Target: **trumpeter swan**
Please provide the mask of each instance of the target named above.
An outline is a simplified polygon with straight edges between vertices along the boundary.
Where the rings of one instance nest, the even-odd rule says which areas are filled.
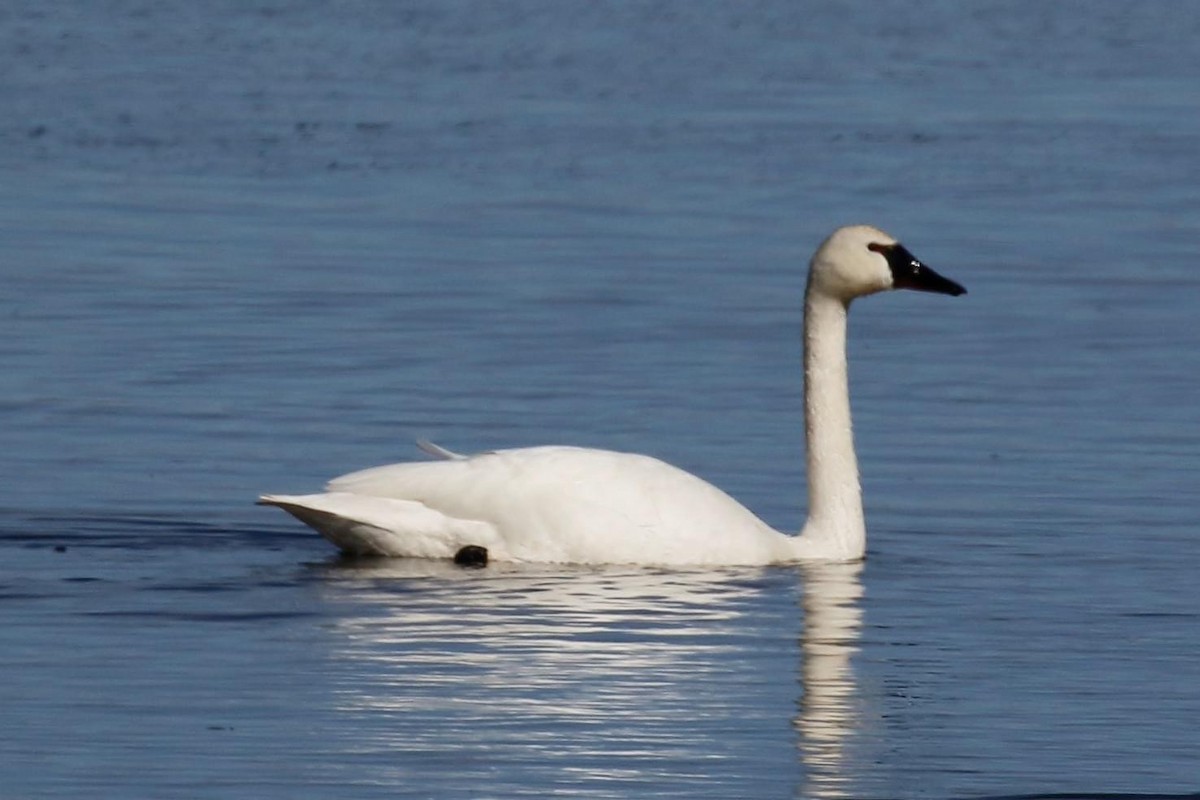
[[[847,312],[853,299],[889,289],[906,288],[952,295],[964,294],[965,288],[927,268],[891,236],[871,226],[851,226],[838,229],[822,243],[810,262],[804,309],[804,394],[809,514],[800,536],[775,531],[737,501],[704,480],[654,458],[643,455],[561,446],[514,449],[462,456],[426,443],[423,448],[440,460],[377,467],[335,478],[322,493],[298,496],[264,495],[257,502],[281,507],[346,552],[400,557],[447,558],[590,564],[705,565],[757,565],[815,559],[849,561],[863,558],[866,536],[859,475],[853,442],[846,364]]]

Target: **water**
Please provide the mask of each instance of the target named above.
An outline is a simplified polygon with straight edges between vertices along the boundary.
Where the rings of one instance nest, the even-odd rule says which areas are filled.
[[[0,443],[0,794],[6,797],[453,797],[568,796],[948,798],[1090,793],[1181,796],[1200,791],[1196,508],[1200,331],[1195,324],[1199,120],[1194,111],[1200,11],[1185,3],[707,3],[165,4],[25,2],[0,9],[1,242]],[[296,522],[249,503],[259,491],[307,491],[338,472],[409,457],[416,436],[465,450],[559,441],[652,453],[713,480],[783,529],[804,518],[798,329],[804,259],[831,227],[856,220],[882,225],[971,293],[959,299],[908,294],[866,299],[853,309],[851,371],[871,544],[865,567],[715,571],[499,567],[467,572],[436,563],[345,562]]]

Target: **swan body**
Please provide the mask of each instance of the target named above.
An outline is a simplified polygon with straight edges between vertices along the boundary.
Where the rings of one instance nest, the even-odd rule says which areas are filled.
[[[907,288],[957,295],[966,290],[930,270],[888,234],[866,225],[838,229],[821,245],[811,262],[805,297],[805,419],[810,506],[808,519],[799,537],[776,531],[728,494],[694,475],[646,455],[564,446],[531,447],[463,456],[424,442],[421,447],[440,460],[375,467],[336,478],[321,493],[297,496],[264,494],[258,502],[283,508],[348,553],[425,558],[454,558],[463,547],[483,547],[491,560],[591,564],[702,565],[759,565],[810,560],[854,561],[865,554],[865,525],[851,423],[846,362],[846,317],[852,299],[888,289]]]

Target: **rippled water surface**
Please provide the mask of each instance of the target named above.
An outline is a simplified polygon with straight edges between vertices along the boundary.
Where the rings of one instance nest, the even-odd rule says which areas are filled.
[[[0,10],[0,317],[0,797],[701,797],[990,798],[1058,794],[1196,797],[1200,706],[1200,573],[1197,252],[1200,231],[1199,5],[1160,3],[283,3],[9,3]],[[699,571],[348,561],[280,512],[250,505],[262,491],[309,491],[340,472],[417,455],[409,442],[424,436],[461,451],[554,442],[650,452],[714,481],[780,528],[798,529],[804,514],[799,333],[805,259],[836,224],[878,223],[971,293],[961,298],[900,294],[856,302],[851,329],[852,385],[871,551],[865,566]]]

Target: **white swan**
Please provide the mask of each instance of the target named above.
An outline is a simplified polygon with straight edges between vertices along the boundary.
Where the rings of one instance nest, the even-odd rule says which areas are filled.
[[[966,289],[928,269],[892,237],[870,226],[849,226],[833,232],[812,257],[805,296],[804,354],[809,516],[799,537],[777,532],[720,489],[680,469],[645,455],[561,446],[525,448],[461,456],[430,444],[422,447],[442,460],[376,467],[336,478],[323,493],[299,496],[264,495],[257,502],[283,508],[346,552],[389,556],[594,564],[702,565],[757,565],[815,559],[846,561],[861,559],[865,552],[865,528],[857,463],[853,444],[846,364],[846,315],[853,299],[893,288],[908,288],[960,296]]]

